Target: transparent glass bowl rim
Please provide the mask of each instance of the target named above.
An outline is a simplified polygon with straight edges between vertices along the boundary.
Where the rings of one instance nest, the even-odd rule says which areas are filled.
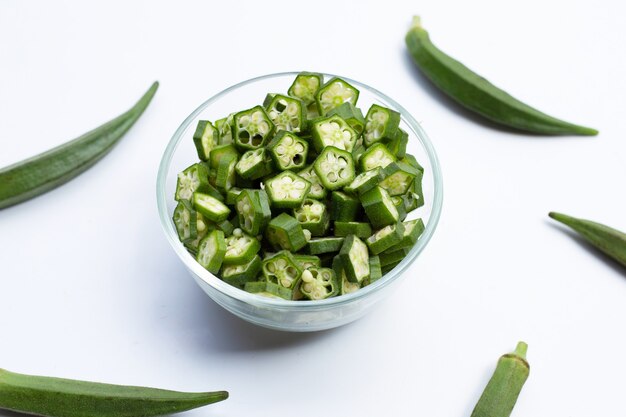
[[[387,102],[400,112],[403,120],[418,134],[418,138],[424,147],[430,162],[434,184],[433,202],[429,220],[422,235],[406,257],[391,271],[375,282],[353,293],[321,300],[303,300],[295,301],[270,298],[245,292],[221,280],[202,267],[188,252],[179,240],[168,210],[167,200],[173,197],[166,194],[166,184],[169,168],[174,154],[183,137],[183,133],[199,114],[212,104],[231,92],[243,86],[268,79],[289,76],[295,78],[299,71],[289,71],[258,76],[235,84],[218,93],[204,102],[189,115],[178,128],[167,145],[160,163],[157,178],[157,204],[162,227],[171,246],[186,266],[206,283],[226,295],[251,305],[263,308],[277,307],[283,309],[313,310],[346,304],[366,297],[389,285],[404,273],[409,266],[423,250],[433,235],[440,218],[443,199],[442,176],[437,155],[426,133],[408,111],[393,99],[372,87],[346,77],[323,73],[325,78],[338,77],[345,80],[360,89],[366,90]]]

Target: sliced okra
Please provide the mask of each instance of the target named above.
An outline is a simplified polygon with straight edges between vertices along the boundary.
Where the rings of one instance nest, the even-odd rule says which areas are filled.
[[[307,269],[311,267],[321,267],[321,259],[317,256],[313,255],[293,254],[294,259],[298,262],[302,270]]]
[[[339,287],[335,273],[332,269],[328,268],[311,267],[303,272],[300,286],[300,290],[305,297],[311,300],[319,300],[331,297],[337,294],[339,290]]]
[[[424,204],[423,189],[422,187],[423,183],[423,174],[419,174],[415,179],[412,186],[413,197],[415,200],[417,204],[417,208],[422,207]]]
[[[402,239],[397,245],[398,248],[409,248],[413,247],[423,232],[425,228],[424,224],[422,219],[417,219],[411,221],[403,222],[404,228]]]
[[[244,286],[244,291],[265,297],[270,298],[276,298],[291,299],[293,291],[288,289],[269,282],[263,281],[246,282]]]
[[[198,192],[193,193],[193,205],[196,210],[204,215],[207,219],[217,223],[223,221],[228,217],[230,210],[226,205],[216,198],[210,195]]]
[[[392,140],[387,144],[389,151],[393,154],[399,159],[404,158],[406,154],[406,148],[408,144],[408,133],[404,130],[398,127],[396,134]]]
[[[404,231],[404,224],[400,222],[396,224],[386,226],[377,231],[365,240],[366,245],[369,247],[369,250],[372,254],[377,255],[388,249],[397,247],[403,239]]]
[[[215,126],[218,130],[219,134],[219,144],[224,145],[233,143],[232,131],[233,125],[233,119],[234,113],[226,117],[215,122]]]
[[[334,235],[340,237],[345,237],[349,235],[354,235],[360,238],[364,239],[370,237],[372,234],[372,229],[370,224],[365,222],[352,222],[334,221]]]
[[[365,153],[366,149],[364,145],[363,144],[361,139],[358,139],[351,153],[353,157],[354,162],[360,166],[359,162],[362,155]]]
[[[361,171],[366,171],[371,170],[377,167],[385,168],[388,165],[396,161],[395,157],[383,143],[376,143],[366,149],[359,159],[359,164]]]
[[[387,265],[383,266],[381,266],[381,271],[383,275],[387,274],[388,273],[394,269],[400,262],[400,261]]]
[[[188,200],[182,200],[178,202],[173,214],[173,219],[178,236],[180,241],[184,243],[190,242],[197,238],[197,219],[196,212]]]
[[[177,184],[175,194],[176,201],[187,200],[191,201],[194,192],[198,191],[201,192],[206,192],[209,186],[210,186],[208,178],[208,167],[202,163],[197,163],[188,167],[177,175]]]
[[[280,170],[294,170],[302,168],[305,165],[308,151],[308,143],[294,134],[283,130],[280,130],[267,146],[267,148],[276,166]]]
[[[405,208],[408,213],[420,207],[424,204],[423,199],[420,195],[415,193],[410,189],[408,192],[401,196]]]
[[[272,165],[270,156],[265,147],[258,149],[246,151],[235,165],[235,169],[237,173],[241,178],[253,180],[263,177],[272,173]]]
[[[307,247],[307,252],[312,255],[316,255],[321,254],[338,252],[341,248],[344,241],[344,237],[324,237],[320,238],[313,238],[309,240]]]
[[[237,163],[237,157],[229,154],[225,156],[220,159],[217,170],[215,186],[216,185],[217,189],[224,193],[234,186],[236,180],[235,173],[235,167]]]
[[[268,215],[261,202],[259,196],[261,193],[265,194],[264,190],[259,190],[243,189],[237,198],[235,204],[235,209],[238,215],[239,226],[246,232],[254,236],[261,234],[269,221],[269,217],[271,217],[271,211]]]
[[[365,146],[368,147],[377,142],[381,142],[386,143],[392,140],[396,136],[400,121],[400,113],[373,103],[365,117],[366,121],[363,135]]]
[[[312,236],[324,236],[328,229],[330,221],[330,216],[325,204],[317,200],[306,198],[300,207],[293,209],[293,215],[303,229],[309,230]]]
[[[215,229],[220,230],[223,232],[226,237],[231,236],[235,228],[235,227],[232,222],[228,220],[224,220],[224,221],[212,224],[215,228]]]
[[[370,190],[379,184],[384,177],[383,170],[379,167],[374,168],[374,169],[360,173],[355,178],[351,183],[344,188],[345,192],[355,195],[360,195]]]
[[[408,153],[402,158],[401,162],[407,163],[423,173],[425,169],[421,166],[417,160],[414,155]]]
[[[261,268],[261,258],[256,254],[248,263],[237,265],[226,265],[222,267],[221,276],[222,280],[232,285],[240,288],[248,282],[256,281]]]
[[[303,107],[303,103],[298,99],[280,94],[274,94],[266,105],[264,102],[268,116],[274,124],[277,130],[283,130],[298,133],[304,130],[304,126],[306,122],[306,118]]]
[[[311,123],[311,131],[313,143],[316,150],[320,153],[326,146],[333,146],[339,149],[351,152],[353,149],[358,137],[358,133],[343,119],[336,115],[321,118]]]
[[[338,255],[333,258],[332,265],[332,269],[337,277],[337,281],[339,285],[339,295],[343,295],[355,292],[356,291],[361,288],[361,283],[349,281],[345,272],[342,261],[339,255]]]
[[[237,187],[232,187],[227,191],[225,201],[227,205],[232,205],[236,204],[236,198],[242,191],[243,190]]]
[[[255,106],[255,107],[236,113],[233,117],[233,137],[235,145],[242,150],[257,149],[263,146],[274,132],[274,125],[267,114],[265,110],[262,106]]]
[[[233,234],[225,239],[226,245],[226,250],[223,262],[226,265],[239,265],[248,263],[259,251],[261,246],[259,241],[255,236],[251,236],[242,231],[242,230],[238,228],[233,230]]]
[[[197,234],[196,238],[191,241],[184,243],[185,247],[196,257],[200,241],[212,230],[208,222],[200,212],[196,212],[196,226]]]
[[[206,162],[209,158],[210,153],[213,148],[218,145],[219,139],[219,132],[210,121],[200,120],[197,125],[196,129],[193,136],[193,140],[196,148],[199,159]]]
[[[298,175],[311,183],[311,187],[307,196],[308,197],[316,199],[322,199],[326,197],[327,191],[321,183],[312,165],[298,172]]]
[[[296,98],[302,101],[306,105],[314,103],[316,95],[323,83],[323,74],[306,72],[301,72],[296,77],[294,81],[288,90],[288,95]]]
[[[421,172],[409,165],[401,162],[392,162],[384,168],[383,174],[385,178],[380,183],[380,187],[384,188],[388,192],[390,196],[396,196],[405,194],[411,187],[416,177],[421,176]]]
[[[399,221],[404,221],[406,218],[408,213],[407,212],[402,196],[391,196],[391,199],[398,212],[398,217]]]
[[[325,116],[328,111],[339,106],[346,102],[350,102],[355,106],[359,95],[359,90],[340,78],[334,77],[320,88],[315,97],[315,98],[320,116]]]
[[[391,225],[397,223],[399,219],[399,213],[387,191],[379,186],[376,187],[360,196],[361,203],[369,220],[374,228],[381,228],[387,225]]]
[[[206,191],[204,191],[204,193],[209,195],[214,198],[224,203],[225,199],[225,198],[223,194],[216,188],[212,185],[210,184],[206,187]]]
[[[227,253],[227,245],[222,231],[218,230],[212,230],[205,238],[200,241],[196,257],[197,262],[214,275],[218,273],[225,258],[225,254]]]
[[[336,115],[340,117],[347,122],[350,127],[359,135],[362,133],[365,125],[365,119],[360,109],[356,107],[350,102],[345,102],[339,106],[328,111],[326,116]]]
[[[299,283],[303,270],[295,258],[289,251],[283,250],[262,261],[262,272],[267,282],[277,284],[282,287],[290,289],[294,289]]]
[[[308,193],[311,187],[311,183],[298,175],[290,171],[284,171],[266,181],[265,182],[265,189],[267,192],[272,206],[279,208],[292,208],[299,207]]]
[[[370,275],[369,279],[368,284],[372,284],[373,283],[382,277],[382,273],[381,269],[380,258],[377,256],[370,256],[369,260],[370,270]]]
[[[340,191],[333,191],[331,195],[331,219],[335,221],[347,221],[345,222],[355,221],[361,208],[361,204],[359,199]]]
[[[355,169],[352,155],[347,151],[342,150],[332,146],[329,146],[323,149],[313,164],[314,169],[320,181],[325,188],[329,190],[337,190],[351,183],[355,176]]]
[[[222,159],[232,157],[238,158],[239,154],[236,147],[232,144],[227,144],[214,147],[211,151],[209,157],[209,169],[217,170],[220,162]]]
[[[340,258],[345,272],[349,281],[360,283],[369,277],[369,253],[367,245],[359,238],[354,235],[348,235],[345,239],[339,253]]]
[[[266,230],[266,236],[269,242],[278,250],[280,249],[295,252],[303,248],[308,243],[300,223],[295,218],[285,213],[281,213],[270,221]]]
[[[409,248],[401,248],[399,249],[391,250],[380,253],[379,255],[381,267],[383,267],[394,264],[398,264],[403,259],[407,256],[410,250]]]

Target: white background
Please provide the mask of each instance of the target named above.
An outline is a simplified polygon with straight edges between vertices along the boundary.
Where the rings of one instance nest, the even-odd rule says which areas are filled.
[[[623,416],[626,367],[626,272],[546,218],[550,209],[596,220],[626,231],[626,140],[624,129],[626,56],[623,2],[611,1],[434,1],[341,3],[336,1],[292,2],[176,2],[176,8],[153,2],[25,2],[0,0],[0,166],[7,165],[71,139],[124,111],[158,78],[162,85],[149,109],[115,150],[92,169],[60,189],[0,213],[0,366],[13,371],[184,390],[230,390],[230,400],[186,414],[190,416],[468,416],[501,353],[511,350],[519,339],[528,341],[531,374],[513,414],[517,416]],[[445,196],[441,222],[431,242],[394,293],[368,316],[344,328],[313,334],[288,334],[265,330],[243,322],[218,307],[198,288],[168,245],[159,225],[155,199],[156,171],[165,145],[183,118],[208,97],[241,80],[270,72],[309,70],[342,74],[379,88],[413,113],[433,140],[443,166]],[[430,87],[409,62],[403,40],[413,14],[420,14],[435,44],[513,95],[554,116],[600,129],[600,136],[552,138],[512,133],[478,121]]]

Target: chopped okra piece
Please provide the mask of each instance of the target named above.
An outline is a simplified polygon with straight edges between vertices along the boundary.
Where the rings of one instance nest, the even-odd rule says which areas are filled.
[[[311,267],[321,267],[321,262],[320,258],[314,255],[309,255],[295,254],[297,255],[293,255],[296,260],[299,264],[303,270],[307,269]]]
[[[355,176],[355,169],[352,155],[348,152],[329,145],[318,156],[313,164],[314,169],[320,181],[325,188],[329,190],[337,190],[351,183]]]
[[[408,153],[402,158],[401,162],[407,163],[423,173],[424,172],[424,168],[420,165],[414,155]]]
[[[226,237],[230,236],[233,232],[235,228],[235,227],[232,222],[228,220],[224,220],[224,221],[208,225],[209,228],[213,227],[218,230],[222,231]]]
[[[272,173],[272,163],[268,151],[264,148],[254,150],[250,150],[244,153],[236,164],[235,169],[241,178],[253,180],[263,177]]]
[[[395,265],[397,264],[408,255],[410,249],[406,248],[397,249],[392,251],[386,251],[378,255],[380,259],[381,268],[390,265]]]
[[[237,198],[235,204],[235,209],[238,215],[239,225],[244,231],[254,236],[261,234],[269,221],[272,213],[263,207],[260,195],[266,192],[262,190],[243,189]]]
[[[207,223],[208,222],[200,212],[196,212],[196,226],[197,234],[196,238],[188,242],[183,243],[185,246],[195,257],[197,253],[200,241],[212,230]]]
[[[399,219],[399,214],[387,191],[379,186],[376,187],[360,196],[360,199],[366,214],[371,223],[374,228],[381,228],[385,226],[397,223]]]
[[[223,262],[226,265],[239,265],[248,263],[259,251],[261,246],[258,239],[245,233],[240,229],[234,229],[233,234],[225,239],[226,245],[226,251]]]
[[[311,300],[319,300],[331,297],[338,293],[339,287],[334,271],[329,268],[312,267],[303,272],[301,281],[300,290],[305,297]]]
[[[224,145],[233,143],[232,132],[233,122],[233,118],[234,114],[230,114],[228,117],[215,121],[215,126],[219,132],[219,144]]]
[[[334,77],[322,86],[317,93],[315,98],[318,108],[319,114],[323,116],[332,109],[337,107],[346,102],[350,102],[355,106],[360,92],[354,87],[345,81],[337,77]]]
[[[418,175],[413,182],[412,186],[413,196],[414,200],[416,201],[417,205],[418,208],[423,206],[424,205],[424,201],[422,185],[423,175]]]
[[[362,155],[365,153],[366,149],[364,145],[362,144],[362,140],[359,139],[355,145],[351,153],[353,157],[354,162],[360,166],[359,162]]]
[[[270,120],[274,123],[276,130],[283,130],[298,133],[304,130],[304,125],[306,121],[306,118],[303,107],[303,103],[298,99],[276,93],[265,107]]]
[[[355,221],[361,208],[361,204],[359,199],[340,191],[333,191],[331,195],[331,218],[335,221],[347,221],[345,222]]]
[[[349,235],[344,241],[339,253],[340,258],[345,272],[349,281],[360,283],[364,280],[369,277],[369,253],[367,245],[359,238],[354,235]]]
[[[235,145],[242,150],[255,149],[261,148],[274,132],[274,125],[268,116],[265,110],[262,106],[254,106],[256,107],[236,113],[233,117],[233,136]]]
[[[417,194],[412,191],[408,191],[407,193],[401,196],[406,212],[409,213],[414,210],[423,205],[423,198]]]
[[[346,102],[335,108],[334,108],[327,112],[327,116],[336,115],[340,117],[347,122],[350,127],[359,135],[362,133],[365,125],[365,119],[360,109],[349,102]]]
[[[368,283],[368,284],[372,284],[373,283],[382,277],[382,273],[381,269],[380,258],[377,256],[370,256],[369,260],[370,270],[370,277]]]
[[[213,148],[218,145],[219,137],[219,132],[210,121],[200,120],[198,123],[196,130],[193,136],[193,140],[196,148],[199,159],[203,161],[208,161],[210,152]]]
[[[262,272],[267,282],[277,284],[284,288],[293,289],[298,285],[303,271],[298,262],[290,252],[283,250],[268,258],[265,258],[262,262]]]
[[[359,159],[359,164],[361,171],[367,171],[379,167],[384,168],[396,160],[395,156],[390,152],[384,144],[380,143],[376,143],[366,149]]]
[[[398,212],[398,217],[399,221],[404,221],[406,218],[408,213],[407,212],[402,196],[391,196],[391,199]]]
[[[301,72],[296,77],[294,81],[288,90],[289,96],[294,97],[302,101],[306,105],[314,103],[316,95],[323,83],[323,76],[318,73]]]
[[[222,202],[224,202],[225,199],[221,192],[211,184],[208,184],[205,191],[202,193],[207,194],[216,199]]]
[[[239,154],[235,146],[231,144],[226,144],[214,147],[211,151],[209,157],[209,168],[214,170],[218,169],[220,161],[225,158],[233,157],[238,158]]]
[[[425,228],[422,219],[417,219],[411,221],[403,222],[404,228],[402,239],[396,246],[398,248],[412,248],[419,238],[423,232]]]
[[[324,236],[329,228],[330,218],[326,205],[319,201],[313,199],[307,198],[303,202],[299,208],[293,209],[293,214],[303,229],[309,230],[312,236]]]
[[[381,271],[383,275],[387,274],[388,273],[396,267],[400,262],[400,261],[387,265],[383,266],[381,266]]]
[[[353,149],[358,137],[358,133],[353,129],[349,125],[346,121],[337,115],[325,117],[312,122],[311,130],[314,148],[319,152],[328,146],[333,146],[339,149],[351,152]]]
[[[236,202],[236,198],[242,191],[243,190],[237,187],[232,187],[227,191],[225,201],[227,205],[234,205]]]
[[[283,130],[278,132],[266,147],[276,166],[280,170],[294,170],[302,168],[305,164],[309,145],[306,141],[289,132]]]
[[[327,191],[321,183],[312,165],[298,172],[298,175],[311,183],[311,187],[307,196],[308,197],[316,199],[322,199],[326,197]]]
[[[307,246],[307,250],[309,254],[314,255],[338,252],[341,248],[344,241],[344,237],[324,237],[322,238],[314,238],[310,239]]]
[[[214,275],[218,273],[227,253],[227,245],[222,231],[218,230],[212,230],[205,238],[200,241],[196,257],[197,262]]]
[[[383,170],[379,167],[374,168],[374,169],[360,173],[355,178],[349,185],[344,188],[344,192],[345,191],[354,195],[359,195],[364,193],[370,190],[379,184],[384,177]]]
[[[339,295],[343,295],[355,292],[356,291],[361,288],[361,283],[355,282],[350,282],[347,277],[340,256],[334,256],[332,263],[332,269],[337,277],[337,281],[339,285]]]
[[[394,138],[399,127],[400,119],[400,114],[393,110],[374,104],[370,108],[365,118],[366,120],[365,127],[363,133],[364,142],[366,147],[368,147],[377,142],[381,142],[386,143],[390,141]]]
[[[209,220],[215,222],[219,222],[226,220],[231,210],[224,204],[221,201],[210,195],[198,192],[193,193],[193,205],[196,210],[204,215]]]
[[[372,229],[370,224],[365,222],[350,222],[334,221],[334,236],[345,237],[351,234],[363,239],[367,238],[372,235]]]
[[[224,193],[234,186],[236,178],[235,175],[235,167],[237,163],[237,157],[233,155],[227,155],[221,158],[217,168],[216,181],[215,186],[216,184],[217,189]]]
[[[265,189],[267,192],[272,206],[279,208],[292,208],[299,207],[308,193],[311,187],[311,183],[290,171],[285,171],[266,181],[265,182]]]
[[[285,288],[269,282],[263,281],[246,282],[244,286],[244,291],[265,297],[270,298],[282,298],[290,300],[292,296],[293,292],[292,290]]]
[[[400,222],[396,224],[386,226],[376,232],[365,240],[370,252],[375,255],[377,255],[390,248],[395,247],[402,241],[405,227],[403,223]]]
[[[405,194],[410,188],[414,180],[417,176],[421,176],[421,173],[413,167],[407,164],[400,162],[393,162],[384,168],[383,174],[385,178],[380,183],[380,187],[384,188],[388,192],[390,196],[396,196]]]
[[[261,270],[261,258],[256,254],[248,263],[237,265],[226,265],[222,268],[221,275],[222,280],[236,287],[242,287],[246,282],[256,281],[258,275]]]
[[[268,240],[274,248],[279,250],[281,249],[295,252],[303,248],[308,243],[300,223],[294,218],[286,213],[282,213],[271,220],[267,226],[266,235]]]
[[[406,148],[408,144],[408,133],[399,127],[396,134],[392,140],[387,144],[387,146],[390,152],[400,159],[405,157],[406,153]]]
[[[205,164],[197,163],[190,166],[178,174],[177,179],[177,184],[175,194],[175,198],[177,201],[186,200],[191,200],[194,192],[198,191],[201,192],[206,192],[210,185],[208,179],[208,170]]]
[[[187,200],[180,200],[176,207],[173,214],[173,219],[180,242],[187,243],[193,241],[197,236],[197,217],[196,212]]]

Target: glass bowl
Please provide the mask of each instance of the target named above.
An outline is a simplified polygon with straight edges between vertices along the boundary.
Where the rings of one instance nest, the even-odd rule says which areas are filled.
[[[214,301],[227,310],[245,320],[261,326],[278,330],[297,332],[317,331],[337,327],[356,320],[372,309],[376,303],[389,293],[394,284],[398,282],[425,247],[434,233],[440,216],[442,204],[442,178],[436,153],[428,137],[414,118],[401,106],[391,98],[371,87],[346,77],[340,77],[361,90],[357,105],[365,112],[374,103],[396,110],[401,114],[401,127],[409,133],[407,152],[413,154],[424,168],[423,187],[425,205],[415,211],[425,224],[425,230],[416,244],[399,264],[382,278],[354,293],[317,301],[294,301],[270,298],[246,292],[224,282],[200,266],[179,240],[172,219],[175,204],[174,195],[178,173],[198,160],[192,137],[197,123],[200,119],[215,121],[235,111],[252,107],[263,102],[267,92],[285,93],[298,72],[285,72],[261,76],[241,82],[226,89],[204,102],[184,120],[169,142],[160,163],[157,180],[157,203],[162,226],[166,236],[173,249],[198,284]],[[326,81],[334,75],[324,74]]]

